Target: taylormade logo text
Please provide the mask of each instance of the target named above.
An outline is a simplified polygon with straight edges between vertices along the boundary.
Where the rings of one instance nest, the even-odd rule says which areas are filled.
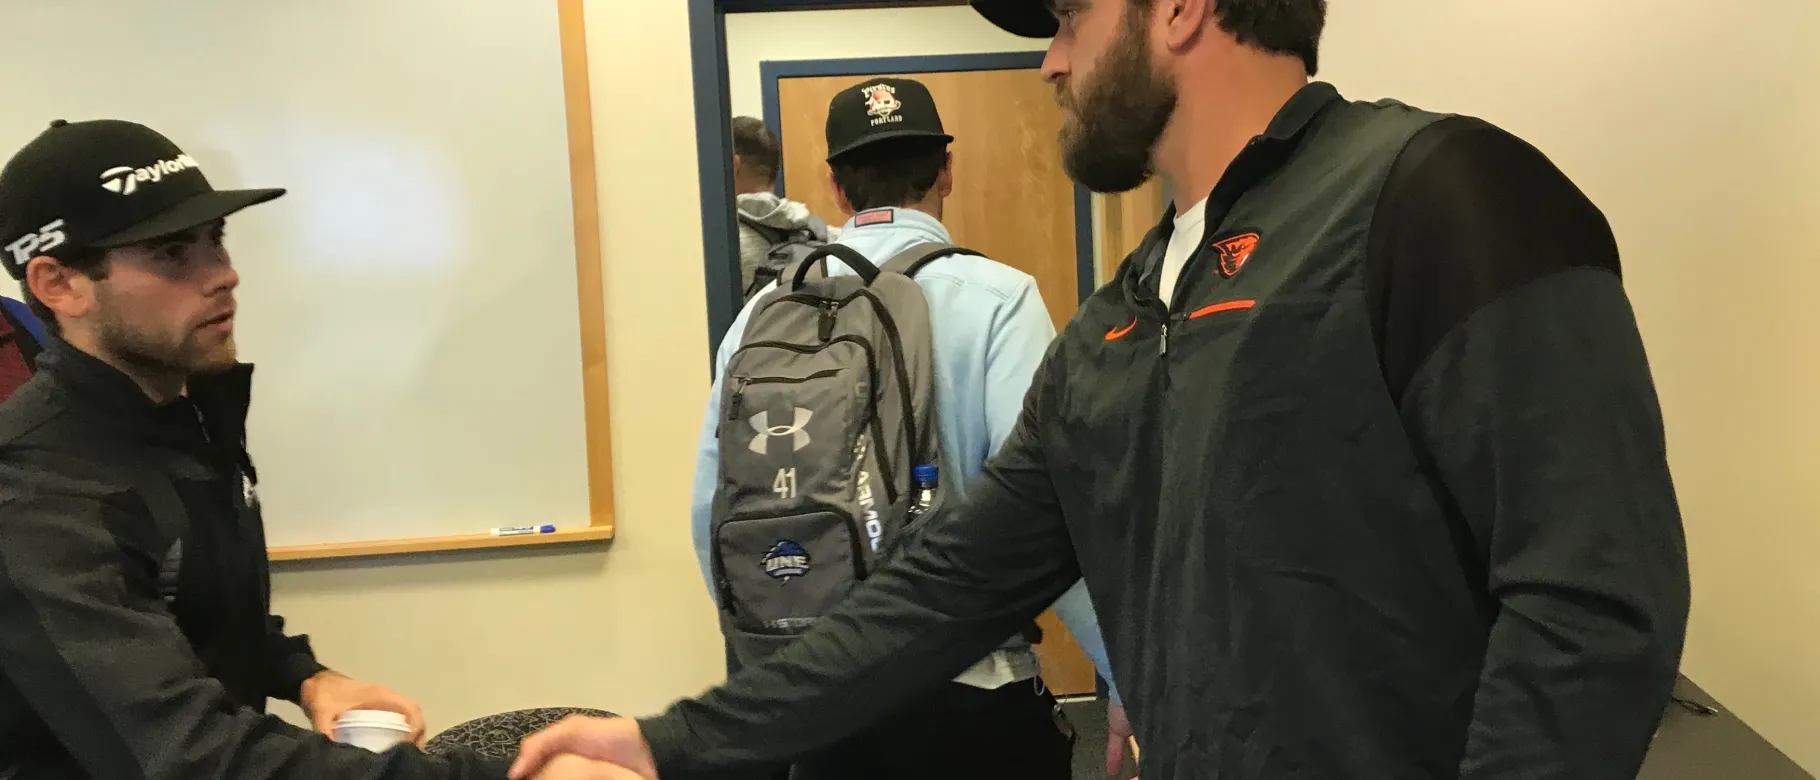
[[[148,166],[136,168],[129,166],[120,166],[108,169],[101,174],[101,186],[114,193],[125,195],[133,194],[141,183],[156,183],[168,176],[198,167],[196,161],[187,154],[181,154],[174,158],[158,161]]]

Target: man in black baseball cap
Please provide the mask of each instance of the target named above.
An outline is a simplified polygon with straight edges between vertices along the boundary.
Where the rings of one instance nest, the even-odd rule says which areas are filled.
[[[1386,100],[1348,100],[1316,75],[1325,0],[972,0],[987,18],[1016,34],[1052,38],[1042,68],[1061,105],[1064,166],[1079,183],[1101,193],[1128,190],[1162,174],[1174,203],[1108,284],[1087,299],[1051,348],[1016,427],[957,508],[925,520],[914,544],[791,645],[711,691],[643,721],[579,721],[527,742],[523,767],[550,753],[579,752],[668,777],[817,747],[934,685],[932,667],[1002,636],[1084,572],[1143,754],[1143,777],[1265,780],[1634,778],[1671,696],[1683,645],[1690,592],[1684,537],[1648,358],[1620,274],[1618,245],[1603,214],[1540,150],[1487,121]]]
[[[408,745],[380,756],[283,723],[265,714],[268,697],[299,703],[323,734],[347,710],[380,709],[402,713],[420,740],[423,726],[416,704],[385,687],[354,681],[318,664],[306,636],[286,635],[282,619],[270,613],[270,585],[255,468],[245,446],[252,366],[237,362],[233,338],[237,274],[222,243],[224,219],[242,208],[278,197],[283,190],[215,190],[192,157],[149,128],[126,121],[55,122],[0,170],[0,257],[51,330],[38,373],[0,406],[0,778],[163,778],[492,780],[506,769],[470,756],[432,759]]]
[[[849,216],[834,243],[883,266],[898,257],[932,257],[914,276],[929,307],[935,422],[957,494],[1008,432],[1055,327],[1032,275],[957,246],[941,218],[953,185],[951,142],[929,88],[914,79],[873,77],[851,84],[831,98],[825,123],[830,185],[839,209]],[[1042,683],[1036,624],[1029,622],[952,668],[950,679],[886,713],[864,731],[825,749],[792,758],[786,774],[796,780],[927,778],[933,765],[951,780],[989,779],[1066,780],[1072,776],[1072,745],[1058,719],[1055,699]],[[727,365],[752,335],[747,327],[775,287],[767,287],[746,306],[722,341],[699,453],[692,508],[698,557],[707,582],[725,574],[715,569],[716,505],[723,505],[732,488],[720,477],[722,460],[717,435]],[[1109,675],[1097,624],[1083,585],[1051,599],[1057,615],[1103,675]],[[754,662],[758,655],[735,635],[729,649],[730,668]],[[710,596],[728,606],[742,603],[740,594],[710,586]],[[830,258],[827,272],[836,275],[853,273],[843,262]],[[753,762],[758,773],[783,762]]]
[[[69,258],[87,250],[116,248],[179,233],[224,218],[247,207],[281,197],[283,189],[214,190],[194,159],[165,137],[141,125],[115,120],[98,120],[74,123],[58,120],[14,156],[0,179],[0,259],[14,278],[24,280],[28,263],[35,257]]]

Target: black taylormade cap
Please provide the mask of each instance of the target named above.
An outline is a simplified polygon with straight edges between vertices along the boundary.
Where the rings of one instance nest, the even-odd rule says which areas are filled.
[[[56,121],[0,168],[0,261],[14,278],[22,280],[27,262],[41,254],[61,258],[74,249],[117,247],[187,230],[283,195],[284,189],[214,190],[194,160],[170,140],[143,125],[118,120]]]
[[[1030,38],[1052,38],[1058,33],[1059,25],[1046,0],[971,0],[970,5],[984,18],[1001,29],[1014,35]]]
[[[829,160],[860,147],[886,139],[925,137],[951,142],[953,137],[945,133],[933,99],[925,86],[914,80],[895,78],[874,78],[843,90],[831,100],[826,125]]]

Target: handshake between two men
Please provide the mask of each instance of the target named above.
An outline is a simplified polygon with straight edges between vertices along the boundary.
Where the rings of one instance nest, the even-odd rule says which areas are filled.
[[[509,775],[512,780],[656,780],[657,776],[654,758],[635,720],[623,717],[604,718],[585,716],[572,716],[527,738]]]

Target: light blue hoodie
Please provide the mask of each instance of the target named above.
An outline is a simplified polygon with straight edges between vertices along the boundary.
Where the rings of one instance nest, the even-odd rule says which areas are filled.
[[[932,323],[933,355],[942,443],[950,468],[959,469],[961,478],[951,483],[957,498],[964,496],[968,485],[980,475],[985,461],[1009,435],[1021,411],[1025,395],[1056,331],[1032,276],[978,255],[956,255],[936,261],[920,270],[916,278],[928,301]],[[758,296],[754,297],[735,320],[717,350],[713,387],[701,432],[692,503],[693,534],[699,563],[712,598],[715,594],[710,564],[710,526],[718,463],[717,431],[722,372],[737,348]],[[912,209],[888,208],[861,212],[843,226],[836,241],[879,263],[918,243],[953,241],[944,226],[932,216]],[[1102,678],[1111,682],[1103,641],[1084,583],[1078,582],[1054,605],[1058,616],[1089,657]],[[829,274],[852,274],[845,265],[830,259]]]

